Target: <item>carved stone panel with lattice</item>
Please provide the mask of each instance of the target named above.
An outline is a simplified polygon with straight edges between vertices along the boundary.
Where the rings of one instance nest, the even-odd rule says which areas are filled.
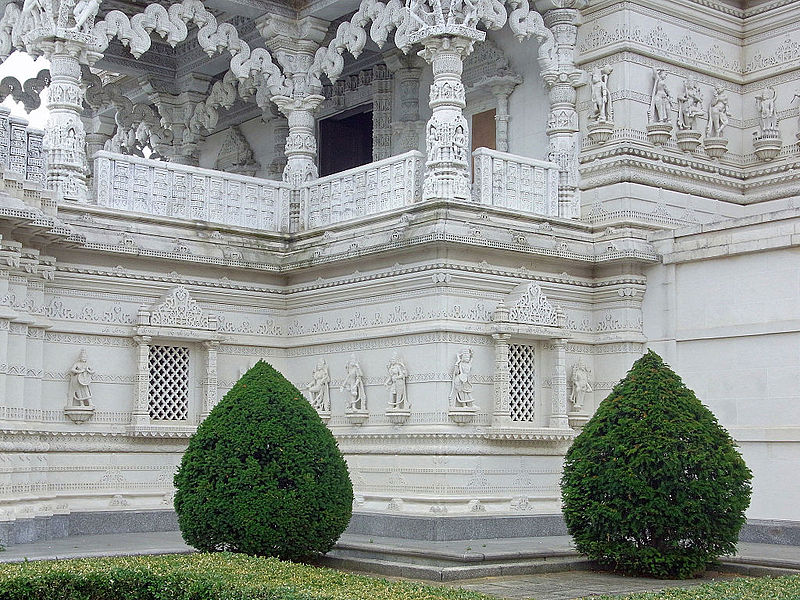
[[[530,345],[510,344],[508,353],[510,404],[510,416],[512,421],[525,422],[533,422],[535,418],[536,394],[535,361],[535,347]]]
[[[150,419],[154,421],[188,421],[189,405],[189,349],[185,347],[153,345],[149,350],[149,388],[148,407]]]

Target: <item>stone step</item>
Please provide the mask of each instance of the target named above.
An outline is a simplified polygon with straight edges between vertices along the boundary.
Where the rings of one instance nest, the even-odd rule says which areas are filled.
[[[336,568],[394,577],[400,577],[433,581],[449,581],[498,576],[549,573],[579,570],[588,570],[589,561],[577,555],[573,557],[551,557],[511,561],[483,561],[471,564],[437,565],[414,561],[409,557],[390,559],[390,557],[380,558],[381,554],[377,554],[372,557],[362,556],[352,556],[333,550],[319,560],[320,565]]]
[[[558,572],[572,570],[584,570],[588,568],[588,561],[566,545],[544,546],[531,543],[530,548],[518,539],[514,545],[501,547],[497,544],[498,540],[480,540],[449,542],[435,542],[413,541],[396,538],[368,538],[361,536],[345,535],[320,562],[327,566],[391,576],[415,578],[436,581],[448,581],[481,577]]]

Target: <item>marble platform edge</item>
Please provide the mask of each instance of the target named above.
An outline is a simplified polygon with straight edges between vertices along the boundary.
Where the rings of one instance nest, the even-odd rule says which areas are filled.
[[[739,541],[746,542],[784,545],[795,546],[800,546],[800,521],[780,520],[773,520],[749,519],[740,532]]]
[[[72,536],[175,531],[179,530],[176,513],[170,509],[154,509],[156,510],[74,512],[66,514],[58,514],[17,519],[13,521],[0,522],[0,544],[7,546],[62,538]]]

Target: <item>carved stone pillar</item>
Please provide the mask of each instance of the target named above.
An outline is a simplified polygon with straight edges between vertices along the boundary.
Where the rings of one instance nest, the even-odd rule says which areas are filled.
[[[203,383],[203,405],[200,420],[202,422],[216,405],[218,400],[218,389],[217,362],[219,343],[218,341],[206,341],[202,343],[207,352],[206,359],[206,374]]]
[[[424,200],[439,199],[448,200],[455,199],[466,200],[470,198],[469,153],[469,127],[463,113],[466,103],[464,86],[461,80],[464,59],[472,50],[475,38],[454,35],[450,36],[430,36],[419,40],[425,47],[419,54],[432,65],[434,80],[430,89],[429,105],[433,113],[426,126],[426,146],[427,156],[423,195]]]
[[[578,176],[579,130],[576,106],[577,94],[575,88],[582,83],[580,70],[575,66],[575,48],[577,36],[577,28],[580,23],[580,12],[575,8],[551,9],[544,14],[545,25],[553,32],[557,45],[558,74],[546,79],[550,100],[550,114],[547,129],[547,134],[550,141],[549,147],[550,160],[559,165],[560,170],[559,193],[559,216],[570,218],[579,218]]]
[[[318,177],[318,171],[316,163],[317,153],[317,144],[315,132],[315,111],[324,99],[322,95],[310,95],[300,99],[285,97],[276,97],[272,99],[287,118],[288,122],[288,132],[285,148],[285,153],[287,161],[283,176],[284,181],[298,184]]]
[[[373,91],[373,162],[392,156],[392,128],[391,130],[393,100],[391,76],[386,65],[376,65],[373,71],[372,87]]]
[[[82,49],[82,44],[71,41],[58,39],[53,42],[42,43],[50,60],[51,83],[49,89],[47,105],[49,117],[46,129],[45,146],[48,158],[47,184],[49,188],[54,190],[64,199],[85,202],[88,198],[86,179],[88,168],[85,145],[85,129],[81,118],[83,98],[83,91],[81,87],[81,69],[79,59]]]
[[[504,152],[509,152],[509,122],[510,118],[509,109],[509,97],[517,83],[505,83],[492,86],[492,91],[496,99],[497,106],[495,118],[496,122],[496,150]]]
[[[144,87],[150,99],[155,105],[163,121],[169,128],[173,135],[172,143],[163,145],[155,148],[159,153],[168,158],[171,162],[195,166],[199,164],[199,147],[201,139],[198,135],[190,130],[189,122],[197,107],[207,99],[210,78],[197,74],[191,74],[179,79],[176,83],[180,91],[178,95],[156,90],[153,86],[153,82],[145,82]]]
[[[494,399],[495,397],[492,425],[501,427],[510,425],[510,382],[509,359],[509,334],[496,333],[492,335],[495,343]],[[501,308],[506,311],[507,318],[507,309]]]
[[[562,339],[553,339],[554,354],[553,361],[554,365],[552,379],[552,412],[550,418],[550,427],[560,429],[569,429],[569,422],[567,414],[567,384],[566,361],[566,340]]]
[[[84,116],[83,120],[86,131],[86,137],[87,159],[90,169],[93,169],[92,158],[97,151],[103,150],[106,142],[112,138],[115,132],[116,124],[112,115],[106,114],[95,113],[89,116]]]
[[[424,128],[424,123],[420,118],[419,109],[420,79],[424,62],[416,55],[406,55],[397,50],[385,54],[386,63],[393,75],[394,83],[394,88],[399,110],[396,118],[392,122],[392,142],[394,153],[401,153],[420,148],[421,135]]]
[[[150,343],[152,339],[150,336],[137,336],[133,338],[137,345],[136,356],[137,364],[134,387],[134,404],[132,413],[131,424],[133,427],[142,426],[146,426],[150,424],[150,418],[148,406],[149,400],[149,359]]]

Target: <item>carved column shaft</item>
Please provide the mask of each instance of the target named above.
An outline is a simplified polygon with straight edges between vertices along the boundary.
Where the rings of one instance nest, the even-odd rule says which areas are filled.
[[[462,113],[466,105],[465,89],[461,79],[464,57],[471,52],[474,40],[458,36],[427,37],[422,40],[425,49],[419,54],[432,65],[434,80],[430,89],[429,105],[433,113],[426,126],[426,146],[427,152],[426,171],[422,199],[455,199],[466,200],[470,198],[469,156],[468,140],[469,136],[468,124]]]
[[[324,99],[322,95],[309,95],[299,99],[295,99],[283,96],[273,97],[272,100],[287,118],[288,122],[288,133],[285,149],[285,153],[287,162],[283,174],[283,180],[296,188],[291,193],[289,205],[289,231],[298,231],[300,226],[300,194],[297,188],[304,182],[318,178],[318,169],[316,164],[317,152],[317,145],[315,131],[315,112],[317,108]]]
[[[148,336],[138,336],[134,338],[137,344],[137,367],[134,388],[134,405],[131,424],[134,426],[145,426],[150,424],[150,419],[148,406],[149,400],[149,355],[151,338]]]
[[[569,429],[569,422],[567,414],[567,384],[566,361],[566,340],[562,339],[557,339],[553,341],[554,351],[554,365],[552,379],[552,411],[550,419],[550,428]]]
[[[421,136],[425,124],[420,118],[419,110],[420,82],[423,62],[421,58],[412,54],[407,56],[398,50],[384,54],[387,65],[392,73],[394,84],[394,94],[397,99],[397,106],[398,110],[392,121],[392,144],[395,154],[419,149]]]
[[[574,55],[577,36],[577,28],[580,23],[580,14],[578,10],[566,8],[549,10],[544,17],[545,23],[554,35],[557,47],[558,75],[548,82],[550,101],[550,114],[547,131],[550,142],[549,147],[550,160],[558,164],[560,169],[559,194],[559,216],[571,218],[579,217],[578,180],[579,127],[576,107],[577,95],[575,87],[580,82],[580,71],[576,68]]]
[[[45,143],[48,159],[47,183],[49,188],[54,190],[65,199],[83,202],[87,201],[87,190],[86,177],[88,166],[85,147],[85,131],[81,116],[82,112],[83,92],[81,86],[81,69],[78,57],[81,51],[81,46],[70,41],[56,40],[49,49],[51,83],[49,89],[47,107],[50,113],[46,130]]]
[[[501,426],[508,425],[510,421],[510,381],[509,358],[509,335],[505,334],[494,334],[493,337],[495,344],[494,397],[495,395],[494,413],[492,423],[495,426]]]
[[[377,65],[374,70],[372,83],[373,93],[373,160],[377,161],[390,157],[392,153],[392,129],[391,131],[393,98],[392,91],[392,81],[386,65]]]
[[[493,92],[495,96],[497,105],[495,118],[496,122],[496,150],[504,152],[509,152],[509,121],[510,117],[509,108],[509,97],[514,88],[507,86],[494,87]]]
[[[203,382],[203,405],[200,420],[204,420],[217,403],[218,399],[218,387],[217,364],[219,341],[208,341],[203,343],[207,351],[206,362],[206,376]]]

